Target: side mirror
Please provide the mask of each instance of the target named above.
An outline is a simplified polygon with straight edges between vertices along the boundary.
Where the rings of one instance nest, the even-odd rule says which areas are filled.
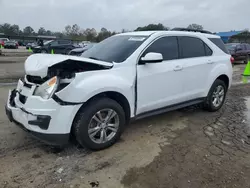
[[[163,57],[161,53],[158,53],[150,52],[148,53],[143,57],[140,59],[140,64],[151,63],[158,63],[163,61]]]

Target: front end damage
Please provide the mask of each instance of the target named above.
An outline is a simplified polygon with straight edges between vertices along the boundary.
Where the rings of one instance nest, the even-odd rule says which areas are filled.
[[[66,101],[58,97],[56,93],[61,91],[67,87],[74,79],[77,74],[83,74],[87,71],[92,71],[103,70],[111,68],[101,64],[96,63],[85,62],[78,59],[66,59],[60,62],[51,64],[49,65],[45,63],[44,67],[39,65],[35,71],[34,67],[35,61],[32,68],[27,70],[24,78],[20,79],[18,82],[17,88],[9,92],[8,100],[6,106],[6,113],[10,121],[15,123],[25,130],[29,132],[36,137],[49,144],[56,145],[64,145],[68,142],[73,121],[75,116],[82,104],[83,103],[75,103],[70,101]],[[43,75],[46,68],[47,74]],[[27,63],[24,68],[27,69]]]

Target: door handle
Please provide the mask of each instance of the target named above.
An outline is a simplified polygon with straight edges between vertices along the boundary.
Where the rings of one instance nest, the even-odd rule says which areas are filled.
[[[176,67],[175,65],[174,71],[180,71],[184,68],[182,66],[178,65]]]

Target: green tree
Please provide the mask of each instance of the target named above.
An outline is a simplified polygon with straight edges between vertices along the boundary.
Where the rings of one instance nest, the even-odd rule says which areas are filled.
[[[72,29],[70,25],[67,25],[65,28],[65,34],[68,36],[70,36],[72,32]]]
[[[144,31],[159,30],[169,30],[169,28],[164,26],[164,25],[160,23],[158,24],[150,24],[146,26],[140,27],[139,27],[134,31]]]
[[[32,27],[28,26],[23,29],[23,34],[27,36],[35,34],[34,33],[34,31]]]
[[[20,33],[20,31],[19,26],[14,24],[14,25],[11,26],[11,31],[13,35],[19,35]]]
[[[75,35],[75,36],[79,35],[80,29],[80,27],[76,24],[75,23],[72,27],[71,31],[71,35]]]
[[[186,28],[190,29],[203,30],[203,26],[198,24],[197,24],[193,23],[195,24],[191,24]]]
[[[111,36],[113,34],[105,28],[102,28],[100,32],[98,34],[96,38],[96,41],[99,42]]]
[[[53,36],[53,32],[49,30],[47,30],[46,33],[47,36]]]
[[[0,26],[0,33],[3,33],[7,35],[19,35],[20,33],[19,26],[14,24],[15,25],[8,24],[10,23],[5,23],[1,25]]]
[[[40,27],[38,31],[38,35],[46,35],[46,31],[44,27]]]
[[[84,34],[86,38],[86,40],[91,41],[96,41],[97,33],[95,29],[93,27],[92,29],[88,28],[84,31]]]

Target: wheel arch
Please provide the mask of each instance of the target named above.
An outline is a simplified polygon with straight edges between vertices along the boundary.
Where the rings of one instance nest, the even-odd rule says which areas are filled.
[[[106,91],[95,95],[90,98],[84,103],[82,105],[77,112],[74,117],[73,122],[71,127],[71,133],[75,132],[73,131],[72,130],[74,127],[73,125],[75,124],[77,117],[81,110],[87,107],[90,102],[99,98],[103,98],[106,97],[111,99],[115,101],[119,104],[120,104],[124,111],[126,120],[126,124],[129,123],[131,115],[131,109],[130,104],[127,98],[122,94],[118,92],[114,91]]]
[[[223,74],[219,76],[214,80],[220,79],[218,80],[222,80],[226,85],[228,90],[229,86],[229,77],[227,75]]]

